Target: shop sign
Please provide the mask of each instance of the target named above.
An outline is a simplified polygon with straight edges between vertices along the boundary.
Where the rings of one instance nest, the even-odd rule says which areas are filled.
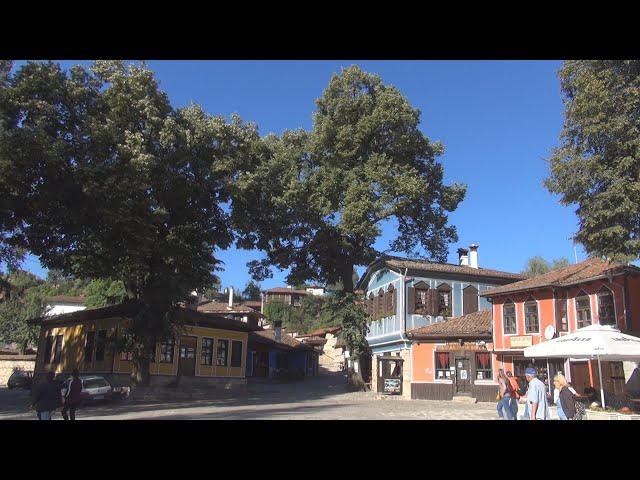
[[[516,336],[510,337],[510,348],[525,348],[531,346],[532,346],[532,336]]]
[[[386,378],[388,379],[384,379],[384,393],[396,394],[400,394],[401,386],[401,379],[392,379]]]

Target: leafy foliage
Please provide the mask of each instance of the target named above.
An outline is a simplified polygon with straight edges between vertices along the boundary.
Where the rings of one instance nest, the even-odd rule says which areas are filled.
[[[447,213],[454,210],[465,195],[465,187],[457,184],[446,186],[443,182],[443,167],[435,159],[444,152],[441,144],[432,142],[419,130],[420,114],[395,87],[385,85],[379,77],[352,66],[334,76],[317,104],[312,131],[286,131],[280,137],[268,136],[257,151],[258,167],[237,184],[235,225],[241,233],[238,243],[241,248],[257,248],[266,253],[266,259],[249,263],[251,274],[257,279],[269,277],[272,265],[282,269],[291,268],[286,282],[293,285],[309,280],[330,284],[341,281],[344,292],[352,292],[354,265],[367,265],[380,253],[372,246],[380,235],[382,223],[394,218],[398,223],[398,236],[389,246],[394,250],[418,254],[421,249],[426,256],[438,260],[446,258],[447,243],[457,239],[455,227],[447,225]]]
[[[556,259],[550,262],[539,256],[535,256],[529,259],[525,268],[522,273],[528,277],[532,277],[544,274],[552,270],[568,266],[570,264],[568,259],[562,258]]]
[[[261,290],[260,285],[252,280],[250,280],[247,284],[245,288],[242,293],[242,298],[245,300],[261,300]]]
[[[121,281],[113,281],[106,279],[98,279],[90,281],[84,290],[85,302],[86,308],[92,308],[103,307],[109,305],[114,305],[123,302],[127,297],[123,282]]]
[[[88,69],[77,66],[66,72],[53,62],[28,62],[13,75],[5,74],[0,103],[1,130],[0,135],[0,198],[4,198],[0,232],[10,231],[10,243],[24,247],[39,257],[42,265],[79,278],[122,279],[128,297],[138,299],[150,308],[135,328],[139,340],[166,329],[167,315],[173,305],[187,297],[192,290],[204,291],[216,281],[214,273],[220,263],[214,255],[215,249],[229,247],[233,237],[227,213],[221,206],[230,200],[234,182],[251,168],[253,146],[259,139],[256,128],[233,116],[231,122],[207,114],[196,104],[175,110],[146,64],[117,61],[97,61]]]
[[[265,304],[265,315],[270,322],[281,321],[283,327],[290,331],[306,334],[320,328],[341,325],[341,318],[332,307],[333,301],[332,297],[314,296],[310,295],[303,298],[299,307],[292,306],[280,301],[271,301]]]
[[[551,174],[544,184],[553,193],[558,193],[563,205],[575,205],[580,227],[574,238],[585,246],[587,252],[623,261],[638,258],[640,249],[640,60],[581,60],[565,62],[559,73],[565,108],[565,121],[560,137],[560,146],[554,150],[550,160]]]

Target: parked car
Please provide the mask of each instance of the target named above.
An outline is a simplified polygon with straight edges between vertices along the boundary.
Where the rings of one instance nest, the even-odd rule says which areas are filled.
[[[33,380],[33,371],[15,370],[8,379],[7,384],[8,388],[11,389],[16,388],[31,389],[32,384]]]
[[[109,382],[102,376],[79,376],[82,383],[81,399],[83,403],[102,401],[109,401],[114,397],[113,388]],[[65,396],[68,388],[71,381],[72,377],[68,377],[62,384],[62,395]]]

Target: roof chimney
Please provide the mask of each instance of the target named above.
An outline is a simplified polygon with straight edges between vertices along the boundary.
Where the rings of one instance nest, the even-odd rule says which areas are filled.
[[[469,264],[468,249],[462,248],[458,248],[457,252],[459,256],[459,265],[464,266],[468,266]]]
[[[478,245],[476,244],[471,244],[469,247],[470,252],[469,255],[469,266],[473,268],[478,268],[478,252],[477,254]]]
[[[233,295],[234,297],[233,287],[229,287],[228,292],[229,290],[229,297],[228,306],[229,308],[233,308]]]
[[[274,340],[277,342],[281,342],[282,338],[282,325],[281,321],[276,321],[278,322],[274,322]]]

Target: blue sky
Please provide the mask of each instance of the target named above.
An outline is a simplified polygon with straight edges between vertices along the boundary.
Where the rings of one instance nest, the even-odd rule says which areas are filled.
[[[167,92],[174,106],[183,106],[194,100],[210,113],[228,116],[237,112],[244,120],[257,122],[262,135],[302,127],[310,130],[315,103],[333,74],[352,64],[357,64],[367,71],[380,75],[385,83],[395,85],[422,114],[421,130],[431,139],[441,141],[445,146],[445,154],[441,157],[447,182],[457,181],[468,185],[467,197],[449,219],[458,228],[459,242],[450,246],[449,262],[457,263],[456,248],[478,243],[479,266],[517,272],[522,270],[528,258],[537,254],[549,259],[565,257],[574,262],[574,249],[570,238],[578,226],[573,207],[561,207],[556,197],[547,192],[542,183],[548,172],[547,157],[558,142],[563,109],[556,72],[561,65],[561,61],[152,61],[148,63],[156,73],[162,89]],[[249,279],[246,262],[260,257],[260,253],[232,250],[218,252],[225,264],[225,271],[220,273],[224,286],[231,285],[242,288]],[[388,223],[376,246],[385,251],[396,234],[393,223]],[[273,278],[262,282],[264,289],[284,284],[285,273],[275,270]],[[29,257],[24,267],[41,276],[46,275],[36,258]],[[584,250],[577,248],[578,261],[585,258]],[[60,62],[66,67],[82,62]]]

